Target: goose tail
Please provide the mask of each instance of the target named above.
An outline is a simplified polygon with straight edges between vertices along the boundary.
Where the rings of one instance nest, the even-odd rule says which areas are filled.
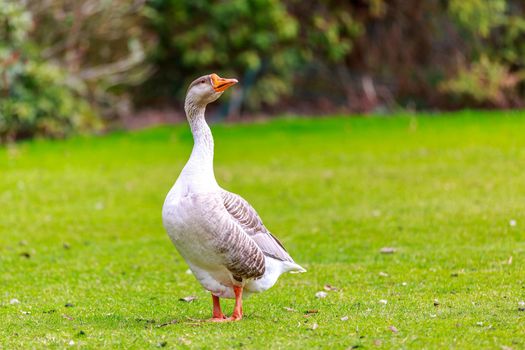
[[[286,262],[283,262],[285,272],[296,273],[302,273],[307,272],[307,270],[294,262],[284,261]]]

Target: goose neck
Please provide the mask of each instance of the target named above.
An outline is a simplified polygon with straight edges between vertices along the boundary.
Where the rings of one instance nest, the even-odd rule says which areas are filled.
[[[195,106],[187,104],[185,109],[188,121],[190,126],[194,141],[193,149],[190,157],[183,171],[194,183],[211,184],[216,184],[213,168],[214,146],[214,140],[210,129],[205,119],[205,107],[201,106]]]

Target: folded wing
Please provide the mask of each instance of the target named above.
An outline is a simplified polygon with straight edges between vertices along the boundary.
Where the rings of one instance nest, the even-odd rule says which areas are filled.
[[[264,255],[283,261],[294,262],[280,241],[270,233],[253,207],[248,202],[238,195],[224,190],[222,190],[221,194],[226,210],[232,217],[255,242],[260,248]]]

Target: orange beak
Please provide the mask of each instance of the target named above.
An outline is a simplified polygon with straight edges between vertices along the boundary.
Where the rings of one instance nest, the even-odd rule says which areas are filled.
[[[227,79],[219,77],[217,74],[213,73],[210,76],[212,81],[212,85],[214,89],[216,92],[220,92],[224,91],[231,86],[239,82],[238,81],[237,79]]]

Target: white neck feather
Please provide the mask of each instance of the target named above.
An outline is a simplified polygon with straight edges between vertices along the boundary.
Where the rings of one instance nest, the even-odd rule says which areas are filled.
[[[194,140],[194,146],[191,155],[180,176],[189,188],[191,192],[204,192],[212,190],[218,187],[214,174],[213,166],[214,146],[213,136],[209,127],[205,120],[205,106],[195,104],[187,100],[185,104],[186,115],[191,129]]]

